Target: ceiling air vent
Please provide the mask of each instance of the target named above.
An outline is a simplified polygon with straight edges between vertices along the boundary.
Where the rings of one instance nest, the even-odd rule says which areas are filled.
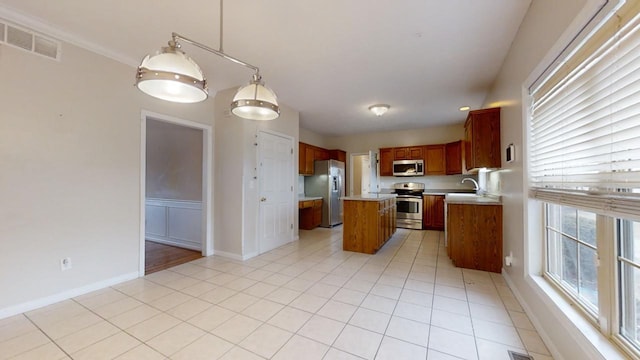
[[[59,60],[60,54],[60,44],[58,41],[51,39],[29,30],[1,22],[0,23],[0,43],[3,42],[21,49],[47,57],[52,59]]]

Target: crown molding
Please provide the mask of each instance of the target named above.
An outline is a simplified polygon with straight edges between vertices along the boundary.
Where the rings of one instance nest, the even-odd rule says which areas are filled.
[[[24,13],[2,4],[0,4],[0,18],[4,19],[14,24],[42,34],[84,49],[132,67],[138,67],[139,61],[119,52],[113,50],[102,46],[90,41],[75,34],[65,31],[50,24],[40,18],[30,15]]]

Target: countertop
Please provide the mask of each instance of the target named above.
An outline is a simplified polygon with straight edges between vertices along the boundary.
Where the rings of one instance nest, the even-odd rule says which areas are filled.
[[[396,194],[391,194],[380,193],[376,194],[367,194],[352,196],[347,196],[340,198],[343,200],[349,200],[370,201],[376,201],[388,199],[397,197],[396,196]]]
[[[471,189],[426,189],[423,191],[423,195],[444,195],[452,193],[460,193],[464,194],[471,193],[475,193],[475,190]]]
[[[445,202],[448,204],[461,204],[484,205],[502,205],[500,196],[479,196],[473,193],[469,194],[453,193],[448,193],[445,198]]]
[[[304,196],[306,197],[299,197],[298,201],[308,201],[317,200],[324,199],[321,197],[308,197]]]

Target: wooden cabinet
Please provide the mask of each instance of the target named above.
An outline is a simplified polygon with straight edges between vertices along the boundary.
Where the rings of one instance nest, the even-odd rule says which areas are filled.
[[[480,110],[470,111],[465,124],[465,167],[467,171],[483,167],[490,168],[501,168],[500,123],[500,107]]]
[[[502,206],[498,204],[494,205],[454,204],[447,204],[447,253],[456,267],[460,267],[500,273],[502,268]]]
[[[424,149],[425,169],[426,167],[425,175],[446,175],[445,160],[445,145],[426,145]]]
[[[462,140],[454,142],[445,145],[445,155],[446,159],[445,163],[446,167],[446,175],[462,174],[465,169],[464,149]]]
[[[313,175],[314,171],[314,162],[315,158],[314,147],[310,145],[300,142],[299,145],[299,175]]]
[[[393,148],[393,154],[394,160],[424,160],[423,146],[413,146],[411,147]]]
[[[379,176],[393,176],[393,148],[379,148]]]
[[[299,142],[299,175],[314,175],[314,161],[334,159],[341,161],[346,163],[346,151],[336,149],[332,150],[329,150],[308,144]]]
[[[318,199],[316,200],[308,200],[299,202],[299,228],[301,229],[310,230],[320,225],[322,221],[322,209],[323,199]]]
[[[378,251],[396,231],[396,209],[395,198],[387,198],[378,200],[372,199],[365,200],[349,199],[344,199],[343,250],[372,254]]]
[[[330,150],[328,150],[328,155],[329,159],[333,160],[337,160],[345,163],[346,165],[346,152],[342,150],[334,149]]]
[[[423,195],[423,229],[440,230],[444,230],[444,224],[445,212],[444,205],[445,195]]]

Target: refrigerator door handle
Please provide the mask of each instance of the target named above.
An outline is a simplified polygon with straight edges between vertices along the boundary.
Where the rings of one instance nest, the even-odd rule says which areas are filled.
[[[338,176],[332,176],[332,190],[333,192],[337,192],[339,191],[338,180]]]

